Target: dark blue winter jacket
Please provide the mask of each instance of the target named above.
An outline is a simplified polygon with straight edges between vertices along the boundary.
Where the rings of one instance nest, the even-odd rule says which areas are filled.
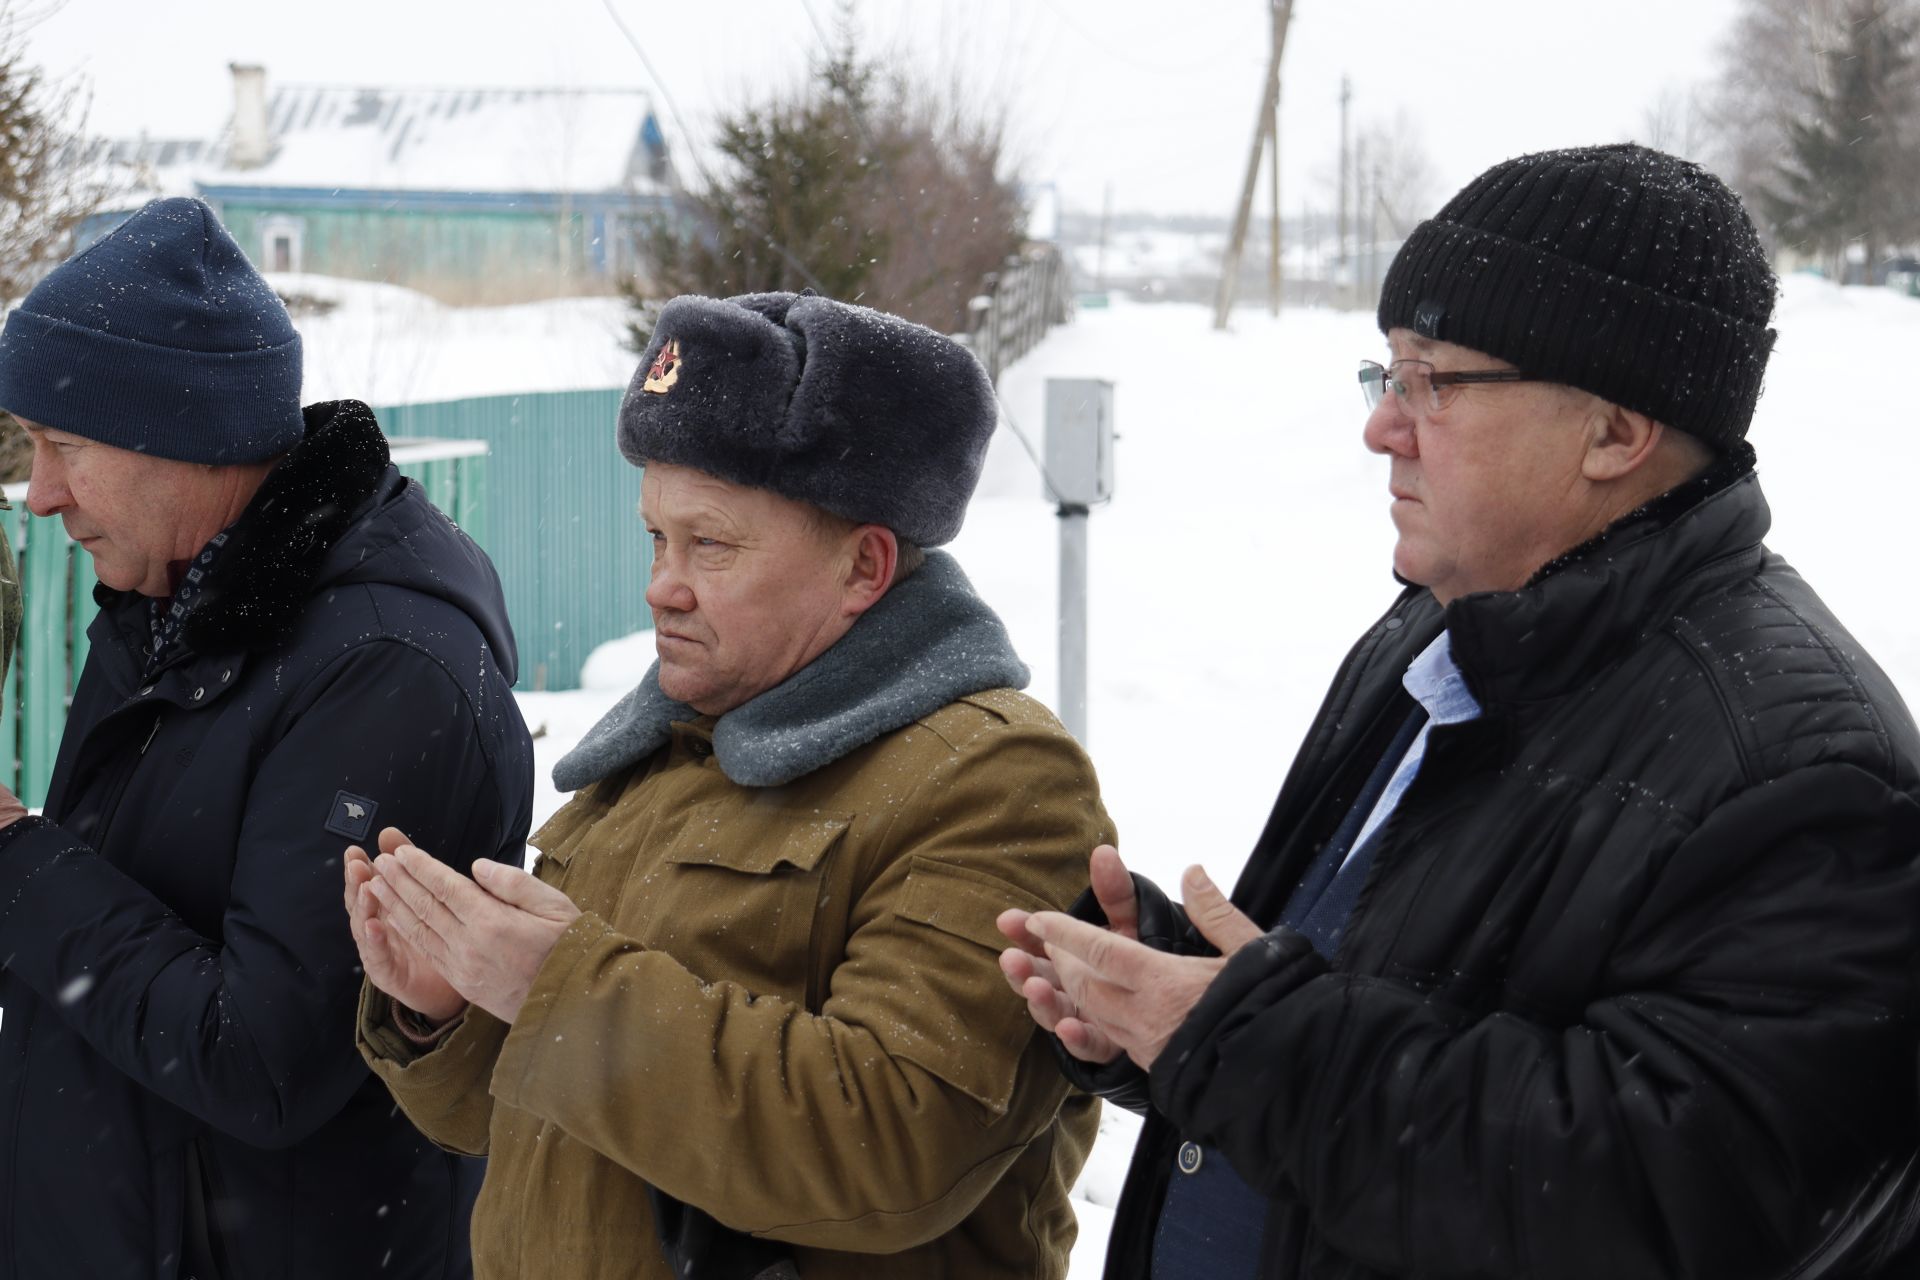
[[[308,409],[306,440],[276,469],[240,519],[162,671],[143,679],[148,601],[104,589],[44,813],[0,834],[0,1277],[444,1278],[467,1275],[467,1210],[478,1171],[420,1138],[360,1061],[352,1033],[361,977],[343,906],[341,850],[392,824],[464,869],[478,855],[519,862],[530,820],[531,743],[510,693],[516,655],[498,582],[487,557],[388,462],[385,442],[365,405],[345,401]]]

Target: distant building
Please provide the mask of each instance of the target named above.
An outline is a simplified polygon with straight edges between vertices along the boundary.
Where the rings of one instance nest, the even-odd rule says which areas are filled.
[[[126,195],[80,230],[83,245],[155,195],[196,194],[210,201],[261,270],[387,281],[421,290],[450,302],[501,302],[606,290],[632,273],[636,223],[671,205],[668,145],[647,95],[636,91],[573,89],[434,89],[285,85],[268,92],[263,68],[235,65],[235,112],[224,134],[205,140],[125,140],[102,143],[94,158],[109,163]]]

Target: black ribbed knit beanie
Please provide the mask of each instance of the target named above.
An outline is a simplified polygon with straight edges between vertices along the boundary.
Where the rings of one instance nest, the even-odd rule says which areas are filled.
[[[113,446],[183,461],[223,465],[263,461],[289,450],[303,438],[301,342],[282,303],[204,201],[174,197],[150,203],[44,278],[8,317],[0,334],[0,407],[21,418]]]
[[[1768,326],[1778,287],[1768,258],[1740,201],[1719,179],[1693,163],[1631,143],[1533,154],[1498,164],[1473,181],[1409,237],[1387,273],[1377,312],[1382,332],[1398,327],[1504,359],[1533,376],[1581,388],[1725,450],[1746,435],[1775,335]]]

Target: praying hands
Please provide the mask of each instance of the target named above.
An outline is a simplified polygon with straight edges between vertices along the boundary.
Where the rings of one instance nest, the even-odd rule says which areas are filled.
[[[518,868],[486,859],[475,860],[471,880],[410,843],[402,832],[389,827],[380,833],[377,857],[354,845],[345,855],[345,903],[363,968],[373,985],[430,1023],[448,1022],[472,1003],[511,1024],[544,961],[580,911],[564,894]]]

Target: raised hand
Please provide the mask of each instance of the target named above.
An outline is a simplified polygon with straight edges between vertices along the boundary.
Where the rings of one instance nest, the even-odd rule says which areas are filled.
[[[998,916],[997,927],[1014,945],[1001,953],[1000,965],[1014,991],[1025,999],[1036,1024],[1058,1036],[1071,1054],[1087,1062],[1104,1063],[1117,1058],[1122,1050],[1097,1029],[1080,1019],[1076,1008],[1061,986],[1043,942],[1028,931],[1027,923],[1032,913],[1012,908]],[[1092,851],[1089,867],[1090,884],[1114,934],[1130,940],[1138,938],[1138,902],[1132,880],[1114,845],[1100,845]]]
[[[432,1023],[445,1021],[457,1015],[469,1003],[404,935],[397,934],[383,915],[381,900],[370,885],[377,877],[368,853],[359,846],[348,846],[344,856],[345,903],[364,972],[375,987]],[[409,842],[404,834],[390,826],[381,832],[377,843],[382,854],[390,855]]]
[[[1026,937],[1038,942],[1051,971],[1038,971],[1021,988],[1037,1021],[1041,1021],[1040,1003],[1055,1017],[1055,1032],[1071,1052],[1087,1061],[1109,1061],[1121,1052],[1147,1071],[1235,950],[1263,935],[1258,926],[1230,903],[1201,868],[1194,865],[1182,877],[1183,900],[1192,923],[1222,954],[1217,957],[1188,957],[1155,950],[1113,930],[1099,928],[1058,912],[1037,912],[1020,922]],[[1050,990],[1040,994],[1034,981],[1043,975]]]
[[[404,841],[388,851],[383,838],[383,853],[374,863],[375,876],[366,889],[379,900],[382,920],[434,969],[458,995],[511,1024],[548,955],[580,911],[566,895],[516,867],[484,859],[475,861],[471,880]]]

